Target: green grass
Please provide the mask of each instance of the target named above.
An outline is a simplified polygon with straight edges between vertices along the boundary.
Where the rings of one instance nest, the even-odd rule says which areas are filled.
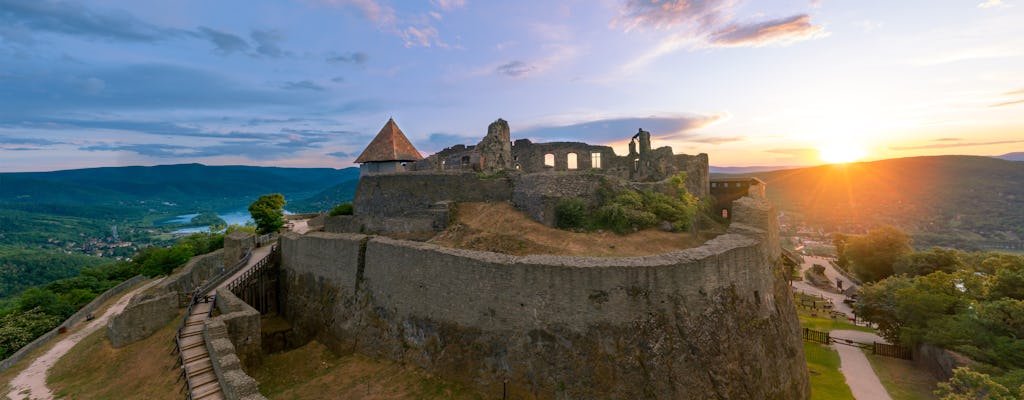
[[[934,400],[938,398],[932,393],[936,388],[937,380],[926,371],[916,368],[912,361],[873,355],[868,351],[864,351],[874,371],[893,400]]]
[[[853,395],[846,383],[843,374],[839,371],[840,361],[838,353],[834,350],[816,343],[804,342],[804,350],[810,376],[811,400],[854,400]]]
[[[816,316],[812,316],[813,311],[805,309],[799,308],[797,310],[801,326],[805,328],[809,328],[813,330],[828,332],[835,330],[851,330],[869,332],[876,332],[876,330],[870,327],[854,325],[846,320],[838,318],[834,319],[828,317],[828,312],[817,311]]]

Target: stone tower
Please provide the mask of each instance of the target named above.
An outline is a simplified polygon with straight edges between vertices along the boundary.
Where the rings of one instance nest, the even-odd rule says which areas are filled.
[[[512,169],[513,165],[511,153],[510,129],[508,124],[504,119],[499,119],[489,125],[487,134],[479,143],[475,148],[480,157],[481,172],[492,173],[503,170]]]

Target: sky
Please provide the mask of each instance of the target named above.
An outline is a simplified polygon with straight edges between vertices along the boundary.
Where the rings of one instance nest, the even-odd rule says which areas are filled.
[[[318,0],[268,1],[0,0],[0,171],[44,171],[90,167],[187,163],[346,168],[391,117],[425,156],[454,144],[475,144],[485,135],[488,124],[501,117],[510,123],[513,139],[606,143],[624,155],[629,138],[640,128],[652,132],[654,147],[671,146],[676,153],[708,153],[712,166],[793,166],[821,164],[820,150],[862,152],[865,160],[940,154],[996,155],[1024,150],[1024,0],[838,1],[646,0],[494,1],[472,0]]]

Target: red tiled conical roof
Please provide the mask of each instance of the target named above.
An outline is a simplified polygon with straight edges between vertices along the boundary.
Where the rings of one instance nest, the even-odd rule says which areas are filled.
[[[382,129],[355,161],[355,163],[401,161],[415,161],[423,159],[420,154],[393,120],[389,119]]]

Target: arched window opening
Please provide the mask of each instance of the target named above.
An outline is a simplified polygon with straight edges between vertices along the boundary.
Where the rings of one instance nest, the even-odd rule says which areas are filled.
[[[470,162],[470,157],[468,156],[464,156],[461,158],[461,162],[462,166],[469,166]]]
[[[591,155],[591,164],[592,168],[598,169],[602,168],[601,163],[601,153],[599,152],[593,152]]]
[[[576,170],[578,167],[578,155],[575,153],[568,153],[567,156],[567,168],[570,170]]]
[[[555,165],[555,158],[554,154],[549,153],[544,155],[544,166],[547,167],[554,167]]]

